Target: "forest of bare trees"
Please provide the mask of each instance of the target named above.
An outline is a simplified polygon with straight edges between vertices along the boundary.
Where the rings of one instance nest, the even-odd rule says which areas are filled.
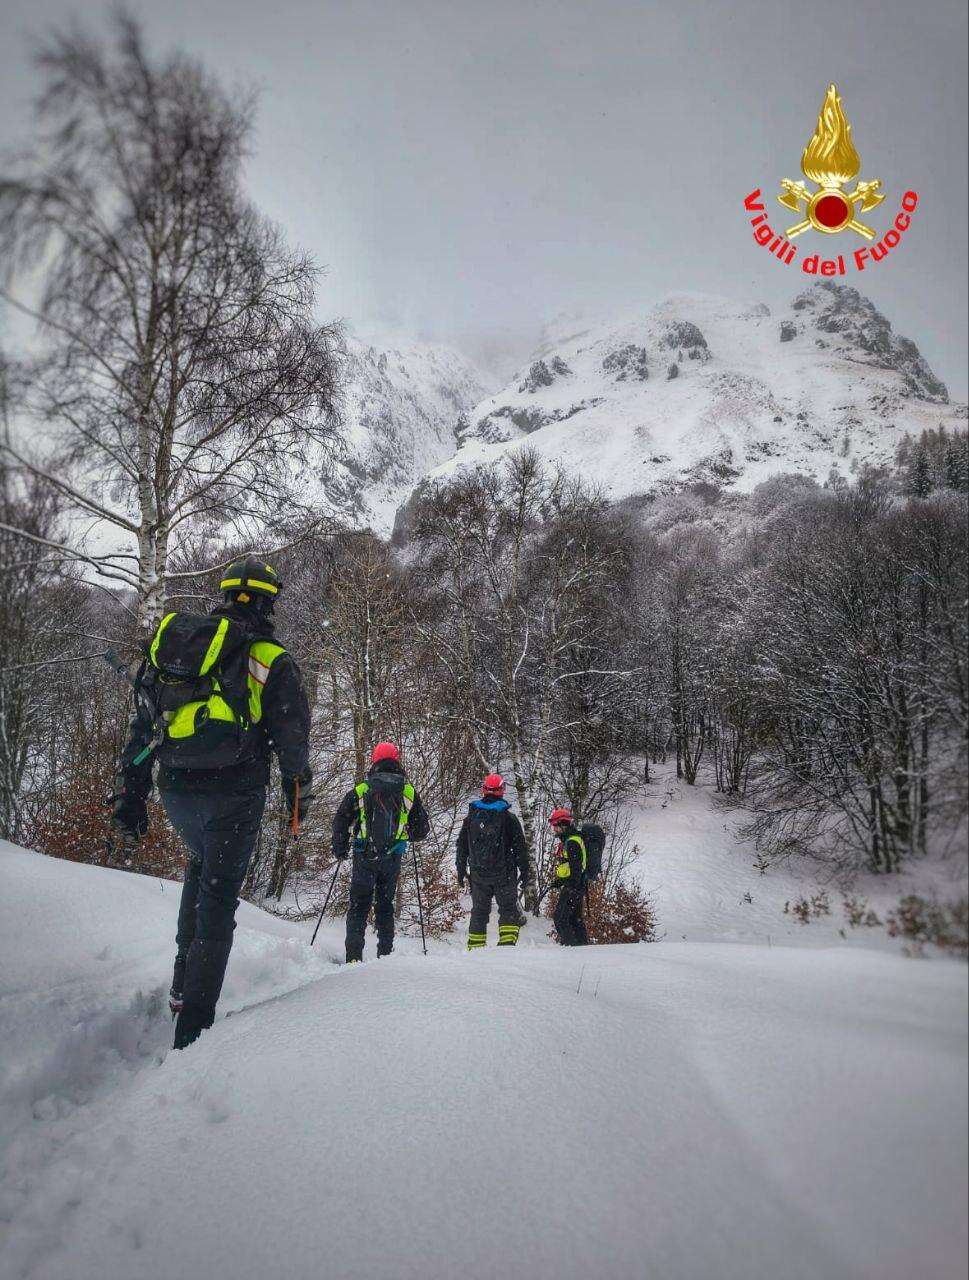
[[[278,608],[278,629],[300,662],[314,709],[313,762],[321,802],[297,847],[285,836],[281,801],[269,809],[247,886],[252,897],[310,911],[329,872],[329,815],[379,737],[397,740],[433,817],[433,835],[420,852],[425,905],[433,929],[449,928],[459,913],[452,847],[465,802],[488,767],[506,771],[542,885],[550,852],[544,813],[558,801],[622,834],[622,802],[640,791],[652,764],[669,759],[686,785],[704,782],[737,807],[764,864],[800,853],[847,877],[860,870],[891,874],[916,858],[957,845],[965,825],[969,674],[966,661],[966,494],[949,488],[918,498],[904,494],[901,473],[868,476],[855,486],[822,487],[798,477],[778,477],[743,498],[709,491],[659,500],[640,510],[612,508],[573,477],[546,470],[527,451],[488,473],[466,473],[422,498],[403,546],[395,548],[366,530],[309,535],[277,558],[286,587]],[[19,587],[3,593],[0,774],[4,834],[56,853],[100,862],[106,854],[108,793],[126,719],[127,689],[91,654],[110,641],[135,653],[134,593],[120,592],[114,605],[72,565],[51,559],[42,543],[6,536],[4,578]],[[4,473],[5,524],[34,523],[39,537],[57,542],[61,496],[32,476]],[[180,858],[158,810],[154,836],[136,855],[143,869],[176,875]],[[398,907],[404,922],[417,917],[414,876],[402,877]],[[199,561],[223,558],[227,544],[199,545]],[[628,879],[612,870],[612,893],[631,891]],[[622,863],[631,849],[617,837],[614,856]]]

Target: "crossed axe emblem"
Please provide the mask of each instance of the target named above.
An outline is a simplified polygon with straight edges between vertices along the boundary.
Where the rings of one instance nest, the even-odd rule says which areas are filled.
[[[784,179],[781,183],[783,193],[776,198],[780,203],[794,212],[802,212],[802,203],[810,216],[786,230],[785,234],[788,239],[792,239],[812,227],[825,231],[851,229],[870,241],[876,233],[854,216],[855,211],[867,212],[875,208],[885,199],[885,195],[879,193],[881,180],[859,182],[853,192],[844,192],[838,187],[822,187],[816,192],[809,191],[804,182]],[[819,203],[826,197],[834,197],[840,200],[845,208],[846,219],[842,227],[834,227],[819,224],[813,214]]]

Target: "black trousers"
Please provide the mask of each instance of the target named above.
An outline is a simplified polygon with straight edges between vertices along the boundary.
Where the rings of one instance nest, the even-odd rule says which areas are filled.
[[[201,1022],[211,1024],[220,994],[231,949],[240,889],[257,839],[266,796],[265,787],[236,794],[204,793],[171,790],[161,792],[162,802],[176,832],[189,849],[177,925],[178,964],[184,961],[183,996],[186,1008]]]
[[[499,911],[499,926],[519,925],[517,894],[517,882],[513,880],[502,884],[495,884],[472,877],[471,882],[472,907],[469,924],[469,934],[485,934],[491,912],[492,900],[496,901]]]
[[[350,888],[350,901],[346,924],[346,957],[348,962],[362,959],[367,919],[373,903],[377,936],[377,955],[388,955],[393,949],[395,929],[394,911],[396,890],[401,864],[401,856],[394,856],[371,860],[355,854],[353,861]]]
[[[563,888],[560,892],[553,919],[560,943],[565,946],[588,945],[588,937],[584,921],[582,917],[583,891],[582,886]]]

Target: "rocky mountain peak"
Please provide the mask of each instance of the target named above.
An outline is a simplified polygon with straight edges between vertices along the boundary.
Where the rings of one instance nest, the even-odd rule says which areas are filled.
[[[890,322],[873,303],[856,289],[830,281],[818,281],[796,296],[791,305],[795,318],[782,323],[781,341],[790,341],[797,333],[811,332],[822,335],[827,348],[838,352],[847,358],[899,373],[911,395],[930,402],[949,403],[947,387],[932,372],[913,341],[895,333]]]
[[[889,461],[901,436],[944,424],[965,428],[966,406],[950,405],[945,387],[910,340],[897,334],[888,319],[856,289],[820,280],[774,313],[765,304],[741,304],[701,294],[675,294],[619,323],[586,321],[567,315],[547,327],[531,362],[501,390],[462,412],[455,425],[456,454],[430,474],[442,478],[464,465],[493,465],[508,451],[527,446],[579,473],[615,500],[670,491],[699,482],[748,489],[779,472],[797,472],[824,481],[834,465],[844,474]]]

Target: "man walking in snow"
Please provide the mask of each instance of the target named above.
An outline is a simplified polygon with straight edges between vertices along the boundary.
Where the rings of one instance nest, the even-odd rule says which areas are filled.
[[[458,883],[462,888],[470,875],[472,903],[467,946],[470,951],[487,945],[487,927],[493,899],[497,902],[499,911],[499,946],[516,945],[521,927],[517,898],[519,882],[523,891],[527,887],[530,877],[530,867],[521,823],[504,798],[505,783],[499,774],[490,774],[483,781],[481,798],[472,801],[458,837],[456,864]]]
[[[560,943],[565,946],[588,945],[588,938],[582,911],[587,855],[584,840],[575,825],[571,811],[565,808],[556,808],[550,816],[550,824],[559,842],[555,851],[554,884],[560,890],[553,918]]]
[[[219,585],[225,601],[207,616],[170,612],[157,627],[136,685],[136,711],[123,754],[112,824],[125,844],[137,840],[148,828],[147,805],[155,759],[159,762],[158,786],[167,817],[189,850],[179,911],[170,1005],[176,1017],[175,1048],[184,1048],[212,1025],[232,945],[238,897],[258,835],[269,779],[270,747],[278,756],[284,793],[294,826],[305,816],[312,799],[308,754],[309,710],[296,662],[274,638],[272,612],[281,584],[275,571],[258,557],[251,556],[228,566]]]
[[[332,830],[332,852],[337,859],[346,859],[350,853],[351,833],[353,857],[349,906],[346,925],[346,959],[349,964],[363,959],[367,917],[373,903],[376,923],[378,957],[389,955],[393,949],[395,929],[394,909],[396,889],[402,861],[410,841],[420,842],[429,834],[430,824],[420,796],[407,780],[396,745],[382,741],[374,748],[367,777],[346,794],[334,816]]]

